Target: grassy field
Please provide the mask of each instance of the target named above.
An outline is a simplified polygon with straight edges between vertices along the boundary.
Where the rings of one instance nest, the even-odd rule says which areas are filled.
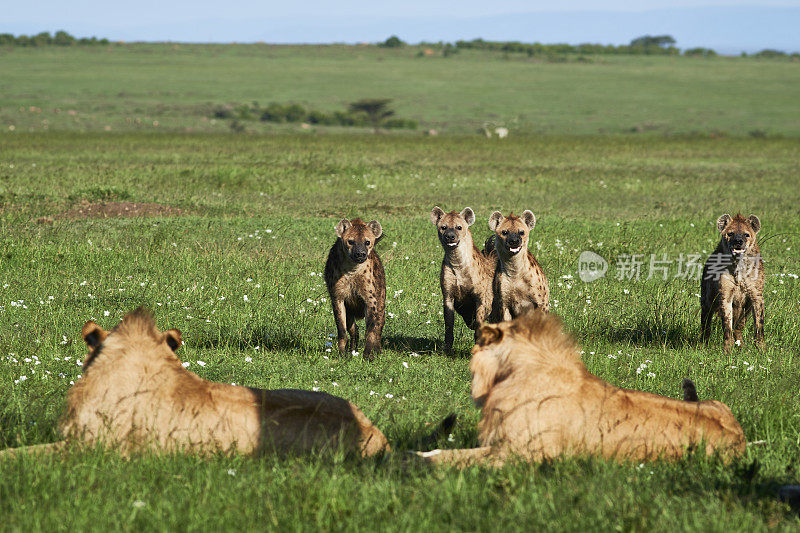
[[[266,388],[317,388],[352,400],[382,429],[398,453],[381,460],[358,461],[334,453],[321,458],[143,457],[125,461],[107,451],[0,462],[0,529],[17,531],[134,529],[403,530],[703,530],[714,531],[797,530],[798,515],[775,497],[778,485],[797,482],[800,453],[800,400],[797,395],[800,316],[798,177],[800,173],[800,145],[795,139],[744,139],[529,136],[496,141],[475,136],[273,135],[15,132],[0,139],[0,448],[52,441],[68,387],[80,374],[85,348],[78,331],[89,318],[108,328],[139,304],[153,309],[160,327],[182,329],[186,343],[178,355],[204,378]],[[531,245],[550,281],[554,308],[583,347],[588,369],[614,384],[678,397],[683,376],[694,378],[701,397],[726,401],[741,422],[748,440],[766,440],[731,465],[693,456],[677,463],[618,464],[592,460],[565,460],[539,465],[511,465],[499,470],[428,468],[403,461],[403,452],[450,411],[460,415],[451,439],[438,443],[445,448],[475,445],[478,414],[469,397],[470,331],[457,322],[455,356],[442,355],[443,329],[438,274],[442,252],[427,216],[433,206],[476,210],[475,239],[485,239],[489,212],[532,209],[538,217]],[[718,239],[713,223],[722,212],[758,213],[764,226],[759,236],[766,263],[766,350],[754,349],[749,329],[743,347],[725,356],[717,324],[711,346],[699,345],[699,281],[676,278],[679,254],[709,254]],[[339,218],[357,216],[379,219],[386,235],[377,247],[387,269],[388,301],[383,353],[374,364],[330,351],[334,324],[320,273]],[[153,218],[86,218],[74,210],[102,202],[159,202],[177,216]],[[617,261],[626,254],[664,254],[672,261],[668,278],[629,280],[617,280]],[[607,277],[586,285],[577,278],[578,256],[583,249],[597,252],[611,264]]]
[[[800,107],[796,105],[800,62],[721,57],[705,58],[645,56],[563,56],[564,63],[521,55],[470,50],[445,58],[438,49],[433,57],[417,57],[420,48],[384,49],[373,46],[278,46],[262,45],[113,44],[109,46],[24,48],[0,47],[0,130],[23,132],[50,129],[85,131],[229,131],[229,122],[211,118],[214,107],[221,104],[282,103],[296,102],[321,111],[344,110],[348,103],[363,98],[392,98],[399,117],[418,120],[421,130],[473,134],[484,124],[509,127],[513,135],[521,133],[585,135],[610,134],[641,135],[800,136]],[[251,131],[298,130],[299,126],[274,125],[253,121],[244,125]]]

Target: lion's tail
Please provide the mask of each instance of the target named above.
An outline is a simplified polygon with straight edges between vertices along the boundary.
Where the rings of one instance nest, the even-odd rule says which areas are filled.
[[[412,453],[427,463],[441,465],[447,465],[461,468],[483,464],[498,466],[502,465],[502,460],[498,457],[492,455],[493,448],[489,446],[485,447],[464,449],[438,449],[426,452],[417,451]]]
[[[428,448],[436,444],[441,437],[449,434],[452,430],[457,420],[457,417],[455,413],[451,413],[429,434],[419,439],[416,443],[415,448]]]
[[[682,383],[683,395],[683,400],[691,402],[698,402],[699,400],[695,386],[695,384],[688,378],[684,378]]]
[[[26,446],[15,448],[8,448],[0,451],[0,460],[16,457],[23,454],[34,455],[38,455],[56,452],[63,449],[66,445],[66,441],[60,441],[58,442]]]

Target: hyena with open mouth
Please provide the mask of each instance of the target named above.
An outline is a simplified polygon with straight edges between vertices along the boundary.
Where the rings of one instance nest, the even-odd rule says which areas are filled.
[[[535,225],[535,215],[529,210],[525,210],[520,218],[512,213],[506,218],[497,210],[489,217],[489,228],[495,233],[487,242],[486,251],[493,247],[498,259],[493,282],[493,309],[490,321],[495,322],[510,320],[531,309],[537,309],[549,313],[549,286],[543,270],[533,255],[527,248],[531,231]]]
[[[721,317],[723,328],[724,348],[726,352],[730,351],[734,343],[741,344],[743,331],[748,315],[752,313],[754,320],[754,337],[758,346],[764,348],[764,302],[763,298],[764,278],[764,268],[756,236],[762,225],[757,216],[751,215],[746,218],[739,214],[733,217],[725,213],[717,219],[717,227],[721,235],[720,242],[705,264],[701,284],[701,316],[702,338],[704,342],[708,342],[711,332],[711,323],[714,312]]]

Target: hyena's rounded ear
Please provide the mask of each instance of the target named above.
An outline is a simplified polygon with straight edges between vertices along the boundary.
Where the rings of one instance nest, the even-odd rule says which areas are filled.
[[[367,225],[375,236],[376,243],[383,235],[383,231],[381,226],[379,222],[375,220],[371,220]]]
[[[335,228],[337,236],[341,238],[345,232],[345,231],[351,227],[351,225],[350,221],[346,219],[342,219],[336,226],[336,228]]]
[[[761,225],[759,218],[755,215],[751,214],[747,219],[753,229],[753,231],[757,233],[760,229]]]
[[[475,216],[474,212],[470,207],[466,207],[461,211],[460,216],[466,220],[468,226],[474,225],[475,220]]]
[[[440,207],[436,206],[432,209],[430,215],[430,219],[432,224],[437,225],[439,221],[445,213]]]
[[[183,344],[182,335],[181,331],[177,329],[171,329],[164,332],[164,340],[172,350],[174,352]]]
[[[718,231],[721,233],[732,219],[732,217],[728,214],[723,214],[718,218],[716,223]]]
[[[495,211],[490,215],[488,223],[490,231],[495,231],[497,227],[501,224],[504,218],[500,211]]]
[[[88,347],[93,349],[98,347],[105,340],[109,333],[103,329],[93,321],[87,321],[82,328],[81,334]]]
[[[534,214],[531,210],[526,210],[522,213],[521,217],[530,230],[534,229],[536,223],[536,219]]]

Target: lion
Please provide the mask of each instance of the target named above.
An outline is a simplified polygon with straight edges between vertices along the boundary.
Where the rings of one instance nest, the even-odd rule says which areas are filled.
[[[181,332],[176,329],[159,331],[151,314],[140,308],[126,315],[110,332],[90,320],[83,326],[82,335],[88,347],[83,376],[68,392],[66,409],[59,428],[65,440],[57,443],[29,447],[30,451],[57,450],[72,442],[91,446],[100,445],[116,448],[123,455],[149,450],[165,452],[186,452],[207,455],[217,453],[259,455],[274,453],[301,453],[324,449],[341,449],[366,457],[390,451],[389,443],[381,431],[353,403],[325,393],[291,389],[265,390],[208,381],[187,370],[174,353],[182,344]]]
[[[676,459],[695,448],[708,455],[718,453],[726,459],[743,453],[746,443],[743,430],[729,408],[719,401],[698,401],[694,385],[688,380],[684,381],[684,401],[645,392],[616,387],[589,373],[578,355],[578,346],[563,332],[560,319],[540,311],[531,311],[511,321],[481,327],[470,365],[473,377],[471,392],[476,405],[482,408],[482,417],[478,425],[480,448],[457,450],[438,450],[417,453],[430,462],[465,466],[479,463],[500,465],[513,458],[536,462],[564,456],[595,456],[622,461],[633,460]]]

